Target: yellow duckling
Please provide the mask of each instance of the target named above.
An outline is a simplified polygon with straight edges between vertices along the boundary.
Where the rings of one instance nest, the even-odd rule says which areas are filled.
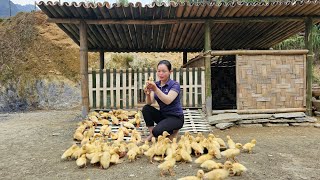
[[[228,140],[227,141],[227,142],[229,149],[234,149],[235,147],[235,143],[228,134],[227,136],[226,136]]]
[[[232,175],[237,176],[241,176],[242,173],[247,171],[247,168],[243,165],[239,163],[234,163],[233,162],[232,167],[230,170]]]
[[[76,163],[79,168],[86,167],[87,159],[86,160],[86,155],[84,154],[82,155],[81,156],[81,157],[76,160]]]
[[[202,180],[204,176],[204,171],[202,170],[198,170],[197,172],[197,176],[189,176],[177,179],[180,180]]]
[[[120,155],[119,157],[120,152],[118,147],[113,148],[110,152],[111,156],[110,161],[110,163],[118,164],[119,163]]]
[[[112,124],[117,125],[119,125],[119,119],[113,115],[111,115]]]
[[[243,146],[239,143],[236,143],[236,148],[232,149],[228,149],[222,152],[221,151],[221,155],[226,157],[227,161],[228,160],[232,158],[235,162],[237,162],[235,158],[235,156],[239,155],[240,154],[240,150],[242,147]]]
[[[147,151],[148,150],[150,146],[149,145],[149,141],[146,140],[145,143],[140,147],[145,151]]]
[[[75,144],[74,144],[66,150],[61,157],[62,160],[71,158],[72,154],[79,149],[81,149]]]
[[[158,165],[158,168],[161,169],[160,174],[160,176],[164,176],[164,171],[167,171],[168,170],[171,176],[174,176],[175,174],[173,170],[174,165],[176,164],[175,153],[173,153],[171,157],[166,160],[162,163]]]
[[[100,161],[100,167],[104,169],[106,169],[110,166],[110,162],[111,156],[109,151],[105,151],[104,153],[103,151]]]
[[[190,154],[186,149],[184,146],[180,146],[179,144],[180,152],[179,150],[182,160],[186,162],[192,162],[192,158]]]
[[[213,180],[222,180],[226,179],[229,175],[229,170],[232,166],[232,163],[230,161],[226,161],[224,164],[224,168],[222,169],[215,169],[209,172],[204,174],[204,179]]]
[[[204,153],[204,149],[200,144],[195,141],[192,141],[191,146],[194,151],[196,156],[198,157],[200,155]]]
[[[75,131],[73,138],[76,140],[81,141],[84,137],[81,131]]]
[[[141,118],[140,117],[138,118],[134,118],[136,126],[136,128],[140,127],[141,122]]]
[[[123,126],[129,129],[134,129],[135,127],[132,123],[126,122],[125,123],[124,121]]]
[[[209,160],[213,159],[214,155],[215,157],[215,152],[212,150],[211,150],[207,153],[209,154],[205,154],[201,156],[195,160],[195,163],[200,164],[201,164],[206,161]]]
[[[213,160],[207,160],[203,162],[200,166],[200,167],[205,169],[209,171],[213,170],[214,169],[219,169],[223,167],[223,164],[219,163],[217,163]]]
[[[74,159],[78,159],[80,157],[82,157],[80,156],[86,153],[86,146],[82,146],[82,147],[76,150],[75,151],[72,155],[73,160]]]
[[[252,151],[256,144],[256,140],[254,139],[252,139],[250,143],[245,143],[247,144],[243,145],[243,148],[244,150],[250,152],[248,153],[252,153]]]

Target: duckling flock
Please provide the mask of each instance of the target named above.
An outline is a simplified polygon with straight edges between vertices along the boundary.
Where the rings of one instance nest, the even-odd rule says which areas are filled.
[[[135,161],[137,157],[146,156],[153,165],[155,160],[162,162],[157,166],[160,170],[160,175],[164,176],[167,171],[171,176],[175,176],[174,169],[176,162],[182,162],[193,163],[192,155],[196,157],[194,163],[199,164],[199,169],[196,176],[191,176],[179,178],[183,180],[202,179],[209,179],[218,180],[227,178],[229,176],[238,176],[247,171],[246,167],[238,162],[236,158],[241,152],[246,152],[251,153],[256,144],[256,140],[252,138],[251,142],[244,144],[234,142],[229,135],[227,138],[227,143],[222,139],[209,134],[206,138],[200,131],[195,137],[188,132],[181,136],[179,141],[175,138],[169,140],[169,133],[165,131],[157,139],[153,137],[150,145],[148,141],[142,142],[141,133],[136,129],[140,126],[141,120],[141,112],[118,110],[107,112],[93,112],[89,114],[87,118],[78,124],[79,125],[74,134],[73,138],[78,141],[80,145],[74,144],[63,153],[61,159],[65,160],[74,159],[78,167],[87,167],[87,164],[98,165],[102,168],[106,169],[113,165],[121,163],[125,157],[131,162]],[[113,125],[119,126],[118,132],[112,132],[111,127]],[[221,159],[226,160],[223,164],[213,159]],[[97,125],[101,126],[100,132],[95,132]],[[129,137],[130,141],[125,141],[125,137]],[[133,116],[133,120],[128,118]]]

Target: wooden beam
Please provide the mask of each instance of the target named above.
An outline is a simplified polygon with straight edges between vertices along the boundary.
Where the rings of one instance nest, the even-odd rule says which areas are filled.
[[[217,17],[205,19],[201,18],[183,19],[151,19],[147,20],[135,19],[89,19],[67,18],[48,18],[47,21],[51,23],[55,23],[76,24],[80,24],[81,21],[85,21],[88,24],[125,24],[127,25],[132,24],[151,25],[172,24],[191,23],[195,24],[200,23],[204,23],[208,21],[211,23],[233,23],[264,22],[287,21],[304,21],[309,17],[305,16],[295,17],[285,16],[281,16],[279,17],[240,17],[242,18],[236,17]],[[311,18],[316,19],[320,19],[320,16],[311,16]]]
[[[170,48],[156,49],[156,50],[149,48],[131,49],[127,48],[109,49],[94,48],[90,48],[89,51],[90,52],[98,52],[102,51],[107,52],[140,52],[180,52],[180,53],[185,51],[188,52],[200,52],[204,49],[203,48],[193,49],[186,49],[188,50],[182,49],[174,49]]]
[[[205,101],[206,106],[206,110],[207,116],[211,116],[212,114],[212,101],[211,82],[211,54],[210,56],[209,54],[205,56],[205,97],[206,103]],[[206,52],[211,51],[211,42],[210,23],[208,20],[205,24],[205,30],[204,39],[205,37],[204,50]]]
[[[80,65],[81,81],[81,85],[82,105],[82,116],[87,116],[89,112],[89,97],[88,78],[88,49],[87,30],[87,24],[83,21],[81,21],[80,26]]]
[[[183,54],[183,64],[184,66],[187,62],[187,51],[184,51]]]
[[[241,114],[255,114],[272,113],[278,113],[295,112],[304,112],[307,110],[304,108],[280,108],[278,109],[252,109],[240,110],[236,110],[236,113]]]
[[[296,55],[307,54],[308,52],[308,50],[304,49],[300,50],[232,50],[216,51],[212,51],[209,53],[213,56],[217,56],[232,55]]]
[[[104,51],[100,51],[100,69],[104,69]]]
[[[305,22],[305,48],[309,50],[306,60],[307,62],[307,84],[306,103],[306,114],[310,116],[312,116],[312,85],[313,67],[314,56],[313,49],[313,44],[312,39],[313,33],[312,31],[313,23],[311,18],[308,18]]]

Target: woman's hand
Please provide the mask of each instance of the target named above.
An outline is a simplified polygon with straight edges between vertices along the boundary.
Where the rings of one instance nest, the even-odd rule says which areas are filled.
[[[146,86],[147,84],[147,88],[145,89],[148,89],[152,91],[156,91],[157,87],[155,83],[153,82],[147,82]]]
[[[145,94],[150,95],[151,92],[150,89],[146,88],[144,88],[144,92]]]

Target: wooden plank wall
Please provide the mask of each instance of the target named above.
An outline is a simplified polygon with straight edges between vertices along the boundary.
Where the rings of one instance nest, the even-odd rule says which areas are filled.
[[[129,69],[119,70],[113,69],[93,70],[89,70],[89,94],[90,108],[97,109],[128,109],[137,108],[139,104],[145,104],[145,96],[143,90],[143,86],[146,80],[151,76],[157,81],[156,70],[152,68],[135,69]],[[173,69],[171,76],[172,79],[178,81],[180,84],[182,97],[181,101],[184,108],[204,108],[205,88],[204,68],[182,68],[180,69]]]
[[[237,106],[238,110],[249,109],[266,109],[289,108],[301,108],[305,107],[306,93],[306,55],[237,55],[236,59],[237,85]]]

